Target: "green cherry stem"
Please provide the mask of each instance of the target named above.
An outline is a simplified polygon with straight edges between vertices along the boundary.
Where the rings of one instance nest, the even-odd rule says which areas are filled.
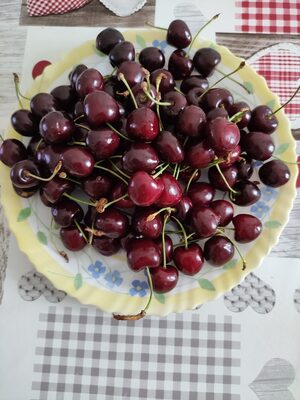
[[[96,207],[97,203],[98,202],[90,202],[83,200],[77,198],[73,196],[68,193],[65,192],[63,195],[63,196],[68,198],[74,201],[90,206]]]
[[[89,132],[92,130],[88,127],[84,125],[77,123],[75,123],[75,126],[82,128],[88,131]]]
[[[160,175],[161,175],[163,171],[167,169],[169,166],[169,164],[166,164],[165,166],[161,168],[158,172],[153,175],[152,176],[153,179],[155,179]]]
[[[230,76],[226,75],[227,74],[217,68],[215,70],[220,74],[224,76],[222,77],[227,77],[227,78],[241,87],[249,94],[253,93],[244,85],[240,82]]]
[[[175,179],[178,180],[181,170],[181,164],[178,164],[178,168],[175,176]]]
[[[189,192],[188,191],[192,182],[198,171],[198,169],[195,169],[188,182],[186,186],[185,192]]]
[[[126,178],[128,179],[132,178],[130,176],[123,171],[111,160],[109,160],[109,161],[115,170]]]
[[[160,88],[161,80],[166,76],[162,73],[158,75],[156,79],[156,100],[159,101],[160,101],[161,97],[159,90]],[[159,104],[156,103],[156,111],[159,122],[159,125],[160,131],[164,130],[164,127],[161,119],[160,110]]]
[[[157,105],[162,106],[170,106],[173,104],[169,102],[161,102],[157,100],[153,97],[151,95],[148,91],[147,84],[146,82],[142,82],[141,85],[141,87],[145,95],[152,101]]]
[[[125,77],[123,73],[119,73],[117,76],[119,80],[123,82],[127,89],[131,97],[133,103],[136,109],[138,108],[138,106],[134,95]]]
[[[176,222],[179,226],[181,230],[184,237],[184,241],[185,249],[189,248],[188,247],[188,241],[186,231],[183,225],[179,219],[174,216],[171,217],[176,221]]]
[[[19,77],[18,74],[14,73],[13,72],[13,77],[14,81],[15,91],[20,107],[23,108],[23,105],[21,99],[22,98],[29,101],[32,100],[24,96],[21,92],[19,87],[20,83]]]
[[[165,211],[170,215],[171,213],[176,211],[176,209],[174,208],[168,207],[167,207],[160,209],[160,210],[149,215],[146,219],[147,222],[149,222],[153,221],[156,216]]]
[[[174,88],[174,92],[175,91],[179,93],[184,96],[186,95],[180,90],[180,89],[175,86]]]
[[[273,112],[272,115],[276,114],[279,111],[283,108],[288,104],[290,103],[292,99],[296,96],[300,89],[300,85],[294,92],[292,96],[282,105]]]
[[[105,75],[104,78],[105,81],[109,79],[113,76],[117,69],[117,67],[116,67],[112,70],[111,74]]]
[[[132,140],[120,132],[108,122],[106,124],[108,127],[122,138],[128,141],[133,142],[133,140]]]
[[[238,194],[238,192],[231,188],[231,187],[227,181],[219,165],[219,163],[216,163],[215,165],[224,182],[231,193]]]
[[[299,165],[300,164],[300,160],[299,162],[289,162],[281,159],[275,155],[272,155],[272,159],[273,158],[282,162],[285,164],[295,165]]]
[[[97,201],[96,208],[98,213],[103,213],[107,208],[121,200],[124,199],[128,197],[128,194],[126,193],[118,198],[113,200],[109,202],[108,202],[106,198],[102,198]]]
[[[186,53],[186,57],[188,57],[193,47],[193,45],[195,41],[201,32],[213,21],[217,19],[220,15],[221,14],[216,14],[208,21],[203,25],[201,27],[193,38],[192,42],[190,44]]]
[[[249,109],[247,108],[243,109],[243,110],[238,112],[229,118],[229,121],[235,123],[237,123],[241,121],[243,117],[247,114],[248,111],[249,113]]]
[[[170,215],[171,214],[167,213],[166,214],[164,217],[163,225],[162,230],[162,241],[163,259],[163,268],[166,268],[166,263],[167,265],[166,258],[166,251],[165,234],[166,225],[167,223]]]
[[[50,177],[46,178],[41,177],[31,173],[32,172],[26,171],[24,173],[25,176],[29,176],[36,179],[40,181],[47,182],[52,180],[58,173],[62,167],[62,161],[59,161]]]
[[[108,168],[96,164],[94,167],[95,168],[103,170],[115,176],[119,179],[123,181],[126,185],[128,185],[128,181],[114,171]]]
[[[78,230],[79,230],[87,244],[89,244],[89,239],[88,241],[87,237],[82,229],[80,225],[77,221],[78,220],[74,219],[75,224]]]
[[[167,28],[160,27],[156,26],[153,24],[147,21],[146,23],[145,21],[145,24],[153,28],[164,31],[167,31]]]

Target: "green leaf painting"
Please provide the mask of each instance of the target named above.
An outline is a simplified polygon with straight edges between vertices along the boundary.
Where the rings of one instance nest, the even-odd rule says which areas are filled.
[[[142,48],[148,47],[147,46],[147,44],[145,40],[142,36],[138,35],[136,35],[136,41],[138,45]]]
[[[280,155],[284,153],[288,148],[289,147],[289,143],[283,143],[277,147],[275,151],[275,155]]]
[[[199,284],[201,288],[209,291],[215,291],[215,288],[211,281],[208,280],[203,278],[200,278],[198,281]]]
[[[20,211],[17,218],[17,222],[21,222],[27,219],[31,214],[31,207],[27,207],[20,210]]]
[[[76,290],[80,289],[83,283],[83,279],[81,274],[79,273],[77,273],[74,278],[74,286]]]
[[[42,245],[47,245],[48,243],[47,237],[46,236],[44,232],[40,231],[37,232],[37,237],[40,243],[44,244]]]
[[[156,297],[156,300],[163,304],[165,303],[165,298],[164,294],[162,294],[154,292],[154,294],[153,292],[155,299]]]
[[[281,222],[280,222],[276,220],[272,220],[268,221],[264,224],[266,228],[272,229],[276,229],[282,226]]]
[[[237,263],[237,259],[233,259],[231,260],[224,265],[223,268],[224,269],[226,270],[231,269],[235,267]]]

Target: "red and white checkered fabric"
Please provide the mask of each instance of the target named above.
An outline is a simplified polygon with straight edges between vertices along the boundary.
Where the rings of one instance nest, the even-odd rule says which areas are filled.
[[[251,63],[251,57],[248,62],[255,68],[257,72],[265,77],[269,87],[274,93],[278,95],[282,104],[289,99],[299,85],[300,75],[300,52],[296,53],[292,47],[281,48],[276,45],[275,49],[273,46],[265,50],[265,54]],[[300,93],[298,93],[292,101],[285,107],[285,111],[288,115],[291,121],[299,119],[300,111]]]
[[[86,4],[91,0],[27,0],[27,9],[30,16],[39,16],[53,14],[61,14],[80,8]]]
[[[240,32],[261,33],[273,33],[296,34],[300,33],[300,0],[251,0],[236,0],[237,13],[235,14],[236,24],[235,29]]]

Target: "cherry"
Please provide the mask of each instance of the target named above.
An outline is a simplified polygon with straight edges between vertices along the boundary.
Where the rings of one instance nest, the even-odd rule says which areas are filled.
[[[178,49],[173,52],[170,56],[168,64],[168,68],[169,70],[172,74],[175,80],[181,80],[185,78],[190,76],[194,67],[192,61],[184,50],[180,50]]]
[[[88,67],[87,66],[83,64],[79,64],[73,69],[69,75],[69,78],[71,86],[75,89],[76,83],[77,80],[79,76],[84,70],[88,69]]]
[[[26,150],[29,157],[36,157],[36,154],[38,150],[46,147],[47,146],[45,142],[40,135],[35,135],[37,136],[32,137],[28,143]]]
[[[221,266],[225,264],[233,258],[234,252],[234,247],[231,241],[227,238],[220,235],[217,235],[212,237],[205,242],[204,249],[204,257],[211,265],[216,266]]]
[[[168,27],[166,39],[168,44],[177,48],[177,49],[181,49],[185,48],[189,46],[192,40],[192,36],[190,31],[187,25],[183,20],[177,19],[178,20],[173,20]]]
[[[47,207],[52,207],[53,205],[52,203],[48,201],[48,200],[45,196],[43,187],[41,187],[39,191],[39,194],[41,202]]]
[[[128,193],[130,198],[136,205],[144,207],[149,206],[155,203],[162,193],[164,188],[163,189],[163,184],[161,180],[155,179],[146,172],[144,171],[139,171],[134,173],[134,174],[130,180],[128,186]]]
[[[57,144],[66,142],[70,140],[76,128],[74,122],[70,119],[65,117],[63,113],[58,111],[51,111],[42,118],[40,122],[40,133],[44,140],[48,143],[53,144]]]
[[[256,160],[264,161],[270,158],[274,152],[275,146],[271,136],[261,132],[251,132],[242,136],[242,147],[244,151],[246,151],[248,156]]]
[[[195,230],[199,237],[204,238],[209,237],[215,234],[220,221],[220,217],[211,209],[207,207],[203,206],[196,206],[191,211],[191,217],[192,225],[194,226]]]
[[[116,29],[111,27],[108,27],[100,32],[96,38],[96,48],[103,53],[108,55],[113,48],[119,43],[124,42],[124,37],[122,33]]]
[[[159,164],[160,161],[157,153],[153,146],[149,144],[136,142],[131,145],[128,150],[124,152],[122,159],[122,163],[123,167],[127,172],[132,173],[139,171],[144,171],[148,173],[152,173]]]
[[[289,181],[290,177],[290,171],[287,165],[280,160],[271,160],[263,165],[259,170],[259,178],[265,185],[273,187],[279,187],[283,185]]]
[[[233,104],[233,97],[231,93],[226,89],[222,88],[213,88],[211,89],[210,89],[202,95],[201,99],[201,105],[203,109],[207,112],[208,112],[216,108],[222,107],[227,108],[231,105]]]
[[[128,188],[128,187],[124,182],[120,181],[116,182],[112,189],[110,196],[111,201],[112,200],[116,200],[121,197],[122,197],[127,194]],[[135,204],[133,203],[129,197],[125,197],[114,203],[116,207],[128,209],[129,208],[134,208]]]
[[[215,154],[213,149],[205,142],[207,141],[204,141],[190,147],[186,153],[186,157],[185,162],[193,168],[197,168],[198,169],[207,167],[209,164],[213,162],[215,158]]]
[[[262,231],[262,224],[260,220],[253,215],[245,214],[240,214],[235,216],[232,220],[233,225],[235,230],[234,235],[235,240],[240,243],[246,243],[250,242],[254,240],[259,236]]]
[[[129,231],[129,233],[124,237],[120,239],[121,245],[121,246],[126,252],[129,250],[131,243],[134,243],[134,240],[137,239],[141,239],[142,237],[137,235],[135,232]]]
[[[0,147],[0,160],[6,165],[10,167],[13,167],[13,165],[20,161],[24,160],[28,157],[26,148],[22,142],[16,139],[8,139],[3,141]]]
[[[155,47],[146,47],[140,52],[139,57],[139,61],[142,66],[151,73],[153,71],[160,68],[163,68],[165,63],[165,57],[162,51],[159,49]]]
[[[132,43],[127,41],[123,41],[115,45],[111,50],[109,54],[109,58],[110,62],[113,67],[117,66],[118,67],[125,61],[134,61],[135,57],[135,51],[134,47]]]
[[[171,238],[167,235],[164,236],[165,244],[166,262],[170,262],[172,260],[173,252],[173,243]],[[161,254],[163,254],[163,245],[161,237],[154,241],[158,246],[160,250]]]
[[[54,111],[59,108],[56,100],[51,94],[47,93],[39,93],[32,97],[32,98],[30,102],[30,108],[33,115],[39,120],[45,115],[51,111]]]
[[[271,109],[268,106],[262,105],[256,107],[252,110],[250,122],[249,121],[248,127],[250,131],[258,131],[263,132],[269,134],[273,133],[277,128],[278,126],[278,121],[275,115]]]
[[[62,155],[63,167],[65,171],[75,177],[82,178],[88,176],[93,172],[94,166],[94,159],[90,152],[86,149],[78,146],[71,146],[73,147],[66,148]]]
[[[123,74],[129,86],[132,87],[137,84],[142,82],[144,80],[145,74],[144,70],[143,69],[140,64],[134,61],[124,61],[119,67],[117,72],[117,76],[119,76],[119,74]]]
[[[165,293],[170,291],[176,286],[178,279],[178,273],[177,269],[173,266],[171,265],[167,265],[166,268],[160,266],[151,270],[150,272],[154,291],[158,293]]]
[[[219,117],[207,123],[205,132],[208,143],[214,150],[218,155],[223,155],[228,153],[236,148],[239,143],[240,139],[240,132],[237,126],[233,123],[223,118]]]
[[[71,193],[74,189],[75,187],[74,183],[68,180],[57,177],[56,177],[44,184],[42,194],[44,199],[48,202],[52,204],[56,204],[57,203],[63,199],[63,195]]]
[[[95,217],[94,227],[101,232],[106,236],[112,238],[120,238],[125,236],[128,232],[129,223],[128,218],[125,214],[118,210],[112,207],[106,209],[101,213],[97,213]]]
[[[201,102],[201,96],[205,91],[206,90],[201,87],[192,87],[186,94],[186,98],[189,105],[192,105],[199,106]]]
[[[131,239],[130,244],[127,251],[127,258],[128,264],[131,269],[135,271],[139,271],[147,267],[155,269],[159,267],[161,260],[161,253],[159,248],[157,244],[153,240],[144,238],[138,239]]]
[[[198,244],[194,243],[187,248],[183,246],[177,247],[174,251],[173,256],[174,262],[177,268],[182,272],[187,275],[192,276],[196,274],[201,270],[204,263],[203,253],[201,248]]]
[[[163,188],[162,192],[158,199],[155,202],[156,205],[160,207],[171,207],[179,203],[182,196],[182,190],[178,182],[171,174],[167,173],[162,173],[157,179],[161,184]]]
[[[90,125],[94,127],[98,127],[103,124],[109,122],[109,123],[114,122],[119,118],[119,109],[118,104],[115,99],[105,92],[101,91],[102,92],[97,92],[91,93],[86,96],[84,100],[84,112]]]
[[[181,198],[179,203],[176,206],[176,215],[179,220],[183,221],[186,219],[190,212],[193,206],[193,204],[191,200],[188,195],[184,194],[183,194]]]
[[[196,70],[205,78],[211,75],[214,71],[216,67],[220,62],[221,60],[221,56],[217,51],[212,48],[202,48],[198,50],[197,51],[193,58],[193,63]]]
[[[204,91],[203,92],[208,89],[209,85],[208,80],[204,78],[200,75],[193,75],[183,79],[180,86],[180,90],[184,93],[186,94],[193,88],[200,88]]]
[[[51,212],[54,220],[57,224],[63,227],[67,227],[74,224],[74,220],[80,222],[83,218],[84,214],[82,209],[80,205],[74,201],[70,199],[64,198],[58,203],[52,206]]]
[[[157,116],[151,109],[145,107],[139,108],[133,111],[128,115],[126,127],[126,131],[129,137],[137,139],[143,141],[151,141],[155,139],[158,134],[158,129],[159,125]]]
[[[91,205],[89,205],[87,210],[84,216],[84,221],[85,225],[91,228],[94,228],[95,219],[98,213],[96,207]],[[98,237],[102,237],[100,232],[99,231],[100,236],[96,236]]]
[[[194,105],[186,106],[179,116],[176,124],[176,128],[178,132],[186,136],[197,137],[201,137],[203,130],[205,126],[206,118],[204,111],[199,107]]]
[[[207,112],[206,117],[207,121],[210,121],[216,119],[217,117],[221,117],[227,119],[228,119],[229,116],[228,113],[225,108],[219,107],[221,108],[217,107],[219,108],[214,108]]]
[[[90,150],[94,156],[95,160],[100,160],[108,158],[114,154],[117,150],[120,144],[120,138],[117,133],[110,129],[105,127],[103,128],[98,128],[97,130],[93,130],[89,131],[86,138],[86,142],[87,146]]]
[[[40,176],[40,172],[37,165],[31,160],[24,159],[24,160],[19,161],[13,165],[10,171],[10,178],[13,184],[17,187],[26,189],[27,188],[31,188],[37,186],[39,183],[38,179],[28,174],[32,174],[36,176]]]
[[[181,171],[179,176],[181,180],[182,180],[185,182],[194,182],[198,180],[200,178],[201,174],[201,170],[197,170],[189,168],[183,168],[183,171]]]
[[[14,190],[17,195],[23,198],[29,198],[33,196],[37,191],[39,187],[39,186],[28,188],[20,188],[13,185],[12,186]]]
[[[219,163],[218,164],[221,169],[226,168],[231,166],[237,162],[241,159],[240,155],[241,153],[241,149],[240,145],[238,145],[222,159],[224,159],[225,160]]]
[[[258,201],[261,196],[261,194],[260,190],[256,184],[250,181],[246,180],[244,181],[238,181],[233,187],[234,191],[238,192],[233,194],[232,193],[231,200],[232,202],[237,205],[242,206],[248,206],[253,204]]]
[[[233,187],[237,181],[238,177],[238,171],[236,167],[234,166],[229,166],[231,167],[223,168],[222,171],[223,177],[220,173],[219,170],[215,167],[211,167],[208,172],[208,177],[211,184],[215,189],[226,192],[229,190],[229,187]],[[225,177],[226,183],[224,180]]]
[[[246,102],[240,101],[229,106],[227,111],[228,111],[230,117],[231,117],[240,112],[245,112],[245,113],[239,122],[237,122],[237,126],[241,129],[247,127],[250,121],[251,117],[251,110],[249,106]]]
[[[181,163],[184,159],[184,148],[176,137],[170,132],[165,130],[160,132],[155,142],[155,146],[158,151],[160,156],[162,160],[172,163]]]
[[[68,227],[60,229],[60,237],[65,247],[71,251],[79,251],[83,249],[86,245],[87,244],[82,232],[84,231],[85,227],[84,225],[79,225],[82,231],[80,231],[76,225],[73,225]]]
[[[164,106],[163,109],[163,113],[168,119],[173,120],[177,118],[179,113],[187,106],[187,102],[185,96],[180,93],[176,91],[168,91],[163,97],[163,102],[170,103],[170,105]]]
[[[251,158],[245,155],[243,155],[241,159],[236,163],[236,165],[238,172],[238,177],[243,180],[249,180],[253,173],[253,163]]]
[[[11,123],[14,130],[23,136],[34,136],[37,134],[38,130],[38,124],[33,113],[28,110],[22,109],[20,109],[13,113],[11,117]]]
[[[78,97],[74,89],[71,85],[62,85],[53,89],[50,94],[52,95],[57,102],[60,109],[67,111],[72,111],[75,105],[78,100]]]
[[[76,84],[76,91],[78,95],[82,98],[84,98],[87,94],[103,90],[104,84],[104,79],[101,73],[97,70],[93,68],[88,68],[81,73],[77,79]]]
[[[163,95],[169,91],[173,90],[175,86],[175,82],[173,76],[168,70],[161,68],[157,69],[151,73],[150,77],[150,81],[156,88],[156,81],[160,75],[161,76],[162,76],[161,82],[159,88],[159,92]]]
[[[72,137],[74,141],[81,142],[85,142],[87,135],[89,130],[83,127],[77,126],[75,126],[75,130]]]
[[[83,120],[85,121],[84,113],[84,109],[82,100],[78,100],[80,101],[77,101],[74,107],[73,112],[73,117],[76,118],[81,117],[83,122]]]
[[[43,144],[43,146],[39,146],[36,151],[35,156],[36,161],[40,166],[45,168],[49,170],[50,172],[54,172],[54,170],[57,165],[62,160],[64,149],[66,148],[59,145],[48,145],[44,146]]]
[[[155,214],[155,210],[150,208],[146,210],[142,209],[135,212],[132,218],[132,225],[137,234],[143,235],[144,237],[152,239],[157,239],[161,235],[162,229],[163,224],[161,214]]]
[[[93,243],[92,243],[95,250],[96,250],[101,254],[105,256],[110,256],[116,253],[120,250],[121,246],[120,241],[119,239],[115,239],[103,236],[101,237],[94,237],[93,239]]]
[[[231,221],[233,217],[234,213],[234,209],[232,205],[229,201],[223,200],[216,200],[210,203],[210,207],[220,218],[219,227],[224,227],[228,225]]]
[[[155,104],[155,102],[145,95],[144,88],[143,90],[143,85],[139,84],[138,84],[134,86],[133,85],[132,92],[135,99],[138,107],[140,108],[144,107],[153,108]],[[156,90],[154,86],[150,84],[148,91],[151,97],[154,99],[156,98],[157,94]]]
[[[190,189],[189,187],[188,195],[194,207],[195,206],[209,206],[213,199],[215,195],[215,191],[212,185],[209,184],[205,182],[196,182],[191,184]]]

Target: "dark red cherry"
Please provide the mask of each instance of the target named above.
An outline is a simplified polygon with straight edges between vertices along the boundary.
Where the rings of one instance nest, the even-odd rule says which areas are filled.
[[[40,199],[43,204],[47,207],[50,207],[50,209],[53,205],[45,196],[43,187],[41,187],[39,193]]]
[[[80,178],[86,177],[90,175],[93,171],[95,162],[93,157],[91,153],[87,149],[77,146],[73,146],[65,149],[63,153],[62,159],[63,163],[63,167],[67,174],[70,174],[75,177]]]
[[[144,107],[153,108],[155,104],[155,102],[145,95],[144,91],[141,84],[136,84],[132,89],[132,91],[136,101],[139,108]],[[148,91],[152,97],[152,98],[156,98],[157,94],[155,87],[151,84],[150,85],[150,89],[148,89]]]
[[[175,86],[175,82],[173,76],[168,70],[162,68],[158,69],[157,69],[151,73],[150,77],[150,81],[156,88],[156,81],[158,77],[162,75],[163,76],[159,87],[159,92],[163,95],[169,91],[173,90]]]
[[[104,79],[101,73],[97,70],[93,68],[88,68],[81,73],[77,79],[76,84],[76,91],[79,97],[84,98],[87,94],[103,90],[104,84]]]
[[[141,239],[142,237],[135,234],[137,233],[133,232],[130,231],[126,236],[120,239],[121,245],[122,248],[127,252],[129,250],[131,243],[133,243],[135,239]]]
[[[108,158],[114,154],[117,150],[120,144],[120,139],[119,135],[109,128],[100,128],[96,130],[89,131],[86,138],[86,142],[87,146],[90,150],[94,156],[95,160],[102,160]]]
[[[59,108],[58,104],[56,100],[51,94],[47,93],[39,93],[32,97],[32,98],[30,102],[30,108],[33,115],[39,120],[45,115],[52,111],[54,111]]]
[[[194,67],[192,61],[184,50],[180,50],[178,49],[173,52],[170,56],[168,64],[168,68],[169,70],[172,74],[175,80],[181,80],[185,78],[190,76]]]
[[[205,78],[211,75],[214,71],[216,67],[220,62],[221,60],[221,56],[219,52],[212,48],[202,48],[198,50],[197,51],[193,58],[193,63],[196,70]]]
[[[142,207],[150,206],[156,202],[162,193],[164,188],[161,180],[155,179],[145,171],[137,171],[132,177],[129,182],[128,187],[128,193],[130,198],[133,202],[135,204]]]
[[[151,141],[155,139],[158,134],[159,125],[157,116],[156,116],[155,112],[148,108],[144,107],[140,108],[134,110],[128,115],[126,127],[126,131],[129,137],[139,140],[144,141]]]
[[[191,180],[191,182],[195,182],[196,181],[200,178],[201,174],[201,170],[197,170],[190,168],[185,169],[185,167],[184,166],[183,171],[181,171],[179,176],[181,180],[187,183],[188,182]]]
[[[275,146],[271,136],[261,132],[251,132],[243,136],[241,141],[243,150],[245,151],[250,158],[257,160],[264,161],[268,159],[274,154]]]
[[[262,224],[260,220],[256,217],[252,215],[246,214],[239,214],[234,217],[232,221],[235,230],[234,235],[235,240],[240,243],[248,243],[254,240],[261,234],[262,230]]]
[[[14,130],[23,136],[29,136],[27,137],[35,136],[38,132],[38,123],[36,120],[34,115],[29,110],[21,109],[14,112],[11,117],[11,123]]]
[[[168,131],[161,131],[158,136],[155,142],[155,146],[159,153],[162,160],[172,163],[181,163],[184,159],[184,149],[183,147],[175,135]]]
[[[2,142],[2,143],[0,147],[0,160],[6,165],[10,167],[11,167],[18,162],[22,160],[24,160],[28,157],[26,148],[22,142],[16,139],[7,139]]]
[[[225,108],[219,107],[218,108],[214,108],[207,112],[206,117],[207,121],[210,121],[216,119],[217,117],[221,117],[227,119],[229,118],[228,113]]]
[[[192,276],[196,274],[201,270],[204,263],[203,251],[199,245],[193,242],[187,249],[183,246],[177,247],[174,251],[173,256],[174,262],[177,268],[184,274]]]
[[[234,213],[234,209],[232,205],[229,201],[223,200],[214,200],[210,205],[210,207],[220,218],[219,226],[223,227],[228,225],[231,221],[233,217]]]
[[[163,102],[171,103],[170,104],[170,105],[162,107],[163,114],[170,120],[176,120],[178,116],[181,111],[187,106],[187,102],[185,96],[176,91],[170,91],[164,95],[163,98]]]
[[[85,142],[87,134],[88,134],[89,129],[83,128],[84,127],[75,126],[75,130],[73,134],[73,140],[76,141],[81,142]]]
[[[147,238],[153,239],[157,239],[161,235],[163,222],[162,223],[162,218],[161,214],[153,215],[155,213],[155,209],[150,208],[145,210],[144,209],[138,210],[133,214],[132,221],[132,226],[137,233]]]
[[[83,64],[79,64],[72,70],[69,76],[70,84],[75,90],[76,82],[79,76],[84,70],[88,69],[88,67],[87,66]]]
[[[74,107],[77,101],[78,101],[78,97],[75,90],[74,89],[71,85],[62,85],[53,89],[50,94],[54,97],[58,104],[60,110],[71,111]]]
[[[183,194],[180,201],[176,206],[176,216],[182,221],[184,221],[187,217],[193,206],[191,199],[185,194]]]
[[[238,177],[238,171],[236,167],[234,166],[229,166],[231,167],[224,168],[222,169],[222,173],[225,178],[227,182],[227,185],[224,180],[224,179],[216,167],[211,167],[208,172],[208,177],[211,184],[215,189],[226,192],[229,190],[228,186],[233,187],[237,181]]]
[[[194,75],[187,77],[181,82],[180,89],[183,93],[187,94],[190,90],[191,89],[196,87],[197,88],[201,88],[204,92],[207,88],[208,90],[209,85],[208,80],[204,78],[200,75]]]
[[[145,74],[144,70],[140,64],[134,61],[124,61],[119,67],[117,71],[117,76],[119,76],[119,74],[123,74],[129,86],[132,87],[139,83],[140,83],[144,80]],[[124,90],[126,90],[126,88],[124,85]]]
[[[73,191],[75,187],[74,183],[68,180],[57,177],[55,177],[50,181],[46,182],[46,183],[43,187],[43,196],[49,203],[54,204],[55,204],[62,200],[63,198],[64,193],[70,194]]]
[[[171,265],[167,265],[166,268],[160,266],[151,270],[151,277],[154,291],[158,293],[165,293],[171,291],[176,285],[178,281],[178,273],[177,269],[173,266]]]
[[[259,175],[260,179],[265,185],[273,187],[279,187],[283,185],[289,181],[290,177],[290,171],[288,167],[285,163],[280,160],[273,160],[264,164],[259,170]]]
[[[60,229],[60,237],[64,245],[68,250],[73,251],[79,251],[83,249],[86,245],[87,244],[85,239],[82,233],[78,228],[76,225],[73,225],[68,227]],[[85,226],[81,224],[80,226],[83,232],[84,232]]]
[[[119,181],[114,184],[114,185],[111,191],[110,196],[110,200],[116,200],[121,197],[128,193],[128,187],[124,182],[120,181]],[[116,207],[128,209],[129,208],[131,209],[135,207],[135,205],[128,196],[114,203]]]
[[[68,142],[71,138],[76,129],[73,121],[65,116],[62,112],[58,111],[52,111],[47,114],[41,119],[40,124],[40,133],[43,138],[47,143],[52,144],[56,144]]]
[[[151,144],[135,142],[130,146],[128,150],[124,152],[122,159],[122,163],[123,167],[127,172],[132,173],[139,171],[144,171],[148,173],[152,173],[159,164],[160,161],[157,153],[153,146],[149,145]]]
[[[188,195],[194,207],[197,206],[209,206],[213,199],[215,195],[215,190],[211,184],[204,182],[195,182],[191,184],[191,185],[188,192]]]
[[[121,247],[120,240],[103,236],[101,237],[94,237],[93,240],[93,248],[99,252],[101,254],[105,256],[110,256],[117,253],[120,249]]]
[[[176,205],[180,202],[182,195],[182,190],[178,182],[171,174],[167,173],[162,173],[157,179],[161,184],[163,188],[163,190],[160,196],[156,201],[155,204],[160,207],[171,207]]]
[[[246,180],[250,179],[253,173],[253,162],[251,158],[243,154],[241,158],[236,164],[236,166],[238,171],[238,175],[239,179]]]
[[[46,147],[47,146],[45,142],[40,135],[35,135],[37,136],[32,137],[28,143],[26,149],[29,156],[30,157],[35,157],[38,150]]]
[[[110,177],[109,177],[101,172],[98,173],[96,172],[83,180],[82,184],[82,188],[87,195],[93,199],[98,200],[103,197],[107,197],[108,195],[111,191],[113,183]]]
[[[119,108],[118,104],[112,96],[103,91],[88,94],[85,98],[84,103],[84,112],[87,118],[89,124],[94,127],[98,127],[108,122],[110,123],[114,122],[119,119]]]
[[[153,71],[160,68],[163,68],[165,63],[165,57],[162,51],[156,47],[146,47],[140,52],[139,57],[139,61],[142,66],[151,73]]]
[[[196,232],[199,237],[204,238],[209,237],[215,234],[217,230],[218,225],[220,221],[220,217],[211,209],[207,207],[203,206],[196,206],[191,211],[191,220]]]
[[[213,149],[205,142],[207,141],[204,141],[190,147],[187,151],[185,160],[187,164],[194,168],[200,169],[201,168],[206,168],[209,164],[213,162],[215,158],[215,153]]]
[[[36,194],[36,193],[39,188],[39,186],[37,186],[29,188],[20,188],[13,185],[12,186],[14,190],[17,195],[23,198],[29,198]]]
[[[218,155],[225,155],[235,149],[239,143],[240,139],[240,132],[237,126],[233,123],[223,118],[220,117],[208,122],[205,130],[206,138],[208,143],[214,150]]]
[[[117,66],[118,67],[125,61],[134,61],[135,59],[135,49],[132,43],[128,41],[124,41],[117,44],[113,47],[109,53],[109,58],[110,62],[113,67]]]
[[[264,105],[261,105],[256,107],[252,110],[250,122],[249,121],[248,127],[250,131],[258,131],[263,132],[269,134],[273,133],[277,128],[278,126],[278,121],[275,114],[273,114],[273,112],[269,107]]]
[[[185,48],[189,46],[192,40],[192,36],[190,30],[187,25],[183,20],[177,19],[178,20],[173,20],[168,27],[166,39],[168,44],[177,48],[177,49],[181,49]]]
[[[240,112],[245,112],[245,113],[242,118],[238,123],[237,121],[237,126],[241,129],[247,127],[251,118],[251,111],[250,107],[247,103],[243,101],[239,101],[229,106],[227,110],[230,117],[231,117]]]
[[[84,110],[83,104],[82,100],[78,100],[80,101],[77,101],[74,107],[73,111],[73,115],[75,118],[82,117],[82,121],[85,121]]]
[[[221,107],[225,107],[226,109],[231,105],[233,104],[233,97],[231,93],[226,89],[222,88],[213,88],[209,90],[201,97],[201,101],[200,103],[202,108],[207,112],[216,108]]]
[[[34,162],[30,160],[25,159],[20,161],[19,161],[13,165],[10,171],[10,178],[14,186],[25,189],[34,187],[39,184],[39,180],[29,175],[29,174],[33,174],[40,177],[40,172],[38,166]]]
[[[201,96],[205,91],[206,90],[201,87],[192,87],[186,94],[186,98],[189,105],[191,105],[200,106],[201,100]]]
[[[79,204],[72,200],[67,198],[63,198],[60,202],[52,206],[51,212],[54,220],[57,224],[63,227],[67,227],[71,225],[74,225],[74,221],[80,222],[83,218],[84,214],[82,209]]]
[[[35,156],[36,161],[40,166],[46,168],[47,169],[52,173],[59,162],[60,161],[62,161],[63,153],[65,149],[66,148],[60,145],[47,145],[45,146],[39,146],[36,151]]]
[[[221,162],[217,165],[219,165],[221,169],[226,168],[231,166],[237,162],[241,159],[240,155],[241,153],[241,149],[240,145],[237,145],[234,149],[223,157],[224,161]]]
[[[101,213],[97,213],[95,217],[95,221],[94,225],[96,229],[102,232],[106,236],[112,238],[119,238],[124,237],[128,233],[129,223],[128,218],[125,214],[118,210],[112,207],[108,207],[105,211]]]
[[[259,200],[261,196],[261,192],[257,185],[255,183],[245,180],[247,181],[238,181],[233,187],[233,188],[237,193],[232,194],[231,199],[232,202],[237,205],[242,206],[248,206],[253,204]]]
[[[225,237],[221,236],[222,235],[218,235],[212,237],[205,242],[204,249],[204,256],[207,261],[212,265],[217,267],[225,264],[233,258],[234,252],[234,247],[231,241]]]
[[[157,244],[153,240],[144,238],[138,239],[132,239],[128,248],[127,253],[127,258],[128,264],[131,269],[135,271],[139,271],[147,267],[156,269],[160,265],[161,259],[161,253],[159,248]]]
[[[170,262],[172,260],[173,250],[173,243],[171,238],[167,235],[164,236],[165,242],[166,261],[166,262]],[[161,252],[162,255],[163,253],[163,249],[162,238],[158,238],[155,242],[158,246]]]
[[[190,105],[185,107],[183,111],[180,114],[177,121],[176,126],[177,131],[183,135],[187,136],[196,137],[201,137],[203,130],[205,126],[206,118],[204,111],[199,107],[194,105]]]
[[[111,27],[108,27],[100,32],[97,36],[96,39],[96,48],[103,53],[108,55],[111,50],[119,43],[123,42],[124,41],[124,37],[122,33],[116,29]]]

